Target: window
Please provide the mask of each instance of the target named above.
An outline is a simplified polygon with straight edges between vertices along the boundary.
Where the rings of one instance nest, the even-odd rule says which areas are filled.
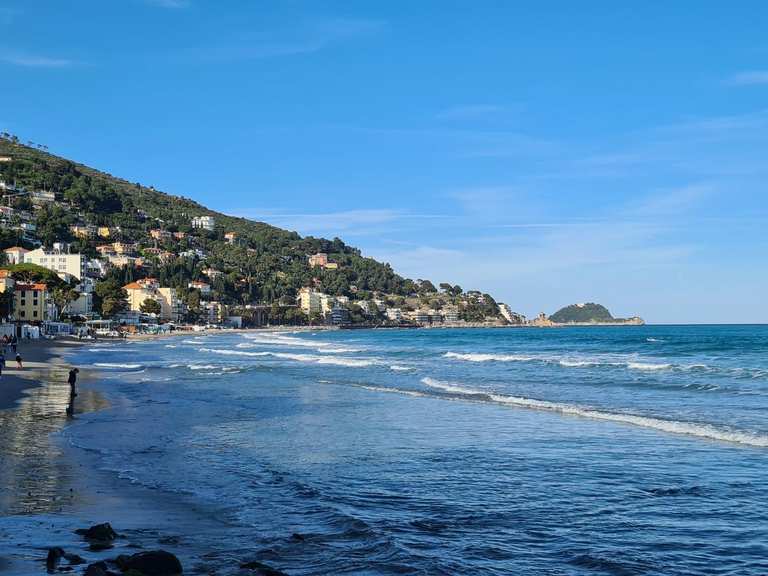
[[[36,310],[34,311],[33,312],[33,317],[38,317],[38,311]]]
[[[20,317],[25,317],[26,313],[26,311],[22,310],[20,312]]]
[[[21,299],[21,306],[25,306],[26,304],[26,303],[25,299]]]

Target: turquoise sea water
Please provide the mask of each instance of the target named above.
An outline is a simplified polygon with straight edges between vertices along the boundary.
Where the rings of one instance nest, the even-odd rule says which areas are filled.
[[[605,328],[358,331],[193,335],[152,342],[91,345],[76,360],[105,371],[100,386],[114,404],[111,410],[82,415],[63,433],[67,442],[96,456],[99,468],[163,494],[181,494],[208,507],[226,526],[225,535],[188,534],[187,539],[207,558],[242,557],[246,552],[292,574],[740,574],[768,574],[768,326],[650,326]]]

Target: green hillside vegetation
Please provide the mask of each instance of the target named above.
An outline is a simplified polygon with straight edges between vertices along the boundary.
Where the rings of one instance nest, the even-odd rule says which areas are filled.
[[[599,322],[612,322],[616,320],[604,306],[594,303],[586,303],[584,304],[573,304],[560,309],[554,314],[550,316],[550,320],[557,323],[571,323],[576,322],[580,323]]]
[[[35,206],[28,195],[2,197],[3,205],[31,214],[38,238],[46,246],[62,241],[70,243],[72,251],[96,257],[96,246],[118,240],[136,244],[146,263],[142,268],[111,268],[104,280],[118,286],[145,277],[156,277],[162,285],[177,288],[191,309],[199,301],[199,294],[186,288],[191,280],[200,280],[211,283],[214,298],[228,304],[294,304],[297,291],[307,285],[333,296],[348,296],[358,300],[368,300],[375,294],[406,298],[438,292],[430,282],[420,283],[397,275],[389,265],[363,256],[359,250],[345,244],[342,240],[307,237],[263,223],[217,213],[188,198],[162,193],[149,186],[127,181],[51,154],[44,147],[21,143],[15,136],[3,133],[0,137],[0,156],[10,157],[12,161],[0,162],[0,180],[34,191],[42,190],[55,193],[56,202]],[[119,231],[108,239],[80,239],[74,237],[70,228],[75,225],[108,226]],[[339,264],[337,270],[309,267],[307,256],[317,252],[327,253],[329,261]],[[25,244],[20,233],[4,228],[0,234],[0,248]],[[191,228],[191,219],[197,216],[213,216],[217,223],[214,231]],[[154,240],[148,234],[153,229],[187,233],[183,239]],[[478,318],[483,314],[499,317],[495,304],[471,308],[466,317]],[[211,280],[202,272],[212,268],[223,273]],[[202,251],[204,258],[178,255],[191,250]],[[173,258],[160,258],[145,251],[170,253]],[[227,243],[224,234],[236,233],[236,241]]]

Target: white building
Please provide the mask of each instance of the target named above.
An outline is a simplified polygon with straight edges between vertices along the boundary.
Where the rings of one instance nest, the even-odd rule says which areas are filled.
[[[43,247],[28,252],[24,254],[24,263],[30,263],[38,265],[58,273],[68,274],[80,281],[85,275],[87,262],[85,257],[80,254],[71,254],[66,251],[64,246],[58,245],[52,250],[47,252]]]
[[[316,291],[310,288],[305,287],[300,290],[299,293],[298,299],[300,307],[304,313],[310,316],[323,313],[323,297],[328,298],[328,296],[322,293]]]
[[[16,246],[4,250],[8,263],[13,265],[23,263],[25,256],[29,251],[25,248]]]
[[[203,229],[209,231],[213,231],[215,228],[215,218],[211,216],[196,216],[198,217],[193,217],[191,223],[193,228],[198,229]]]
[[[525,316],[519,313],[513,312],[508,305],[503,303],[499,303],[498,306],[500,312],[505,319],[511,324],[525,324],[526,320]]]
[[[386,308],[386,316],[388,320],[398,321],[402,320],[402,313],[401,309],[397,308]]]

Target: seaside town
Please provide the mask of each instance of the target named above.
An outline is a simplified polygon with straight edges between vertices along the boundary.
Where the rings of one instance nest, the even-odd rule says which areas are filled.
[[[328,240],[305,237],[264,224],[216,213],[186,199],[160,193],[153,188],[129,183],[48,154],[44,146],[21,142],[7,133],[0,135],[0,316],[3,322],[0,333],[31,337],[42,335],[111,336],[189,330],[291,326],[356,328],[366,327],[549,326],[574,323],[643,323],[639,318],[615,319],[603,308],[596,317],[538,316],[531,320],[485,293],[451,284],[401,278],[387,265],[364,256],[338,239]]]

